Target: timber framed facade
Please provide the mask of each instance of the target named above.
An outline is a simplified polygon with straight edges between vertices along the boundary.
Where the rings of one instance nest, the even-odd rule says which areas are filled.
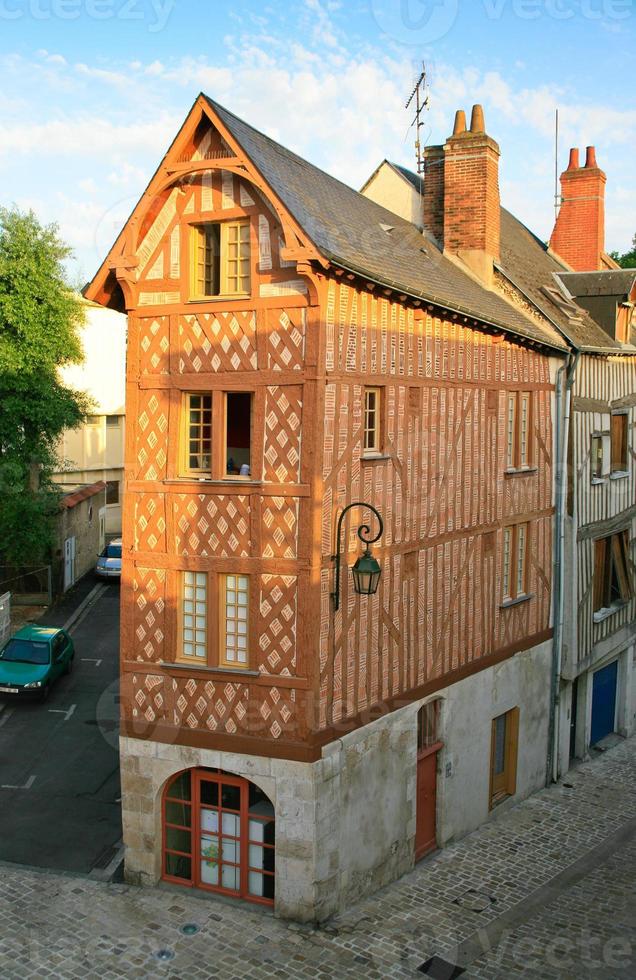
[[[413,865],[423,778],[434,782],[432,847],[464,832],[488,816],[496,780],[498,805],[541,786],[545,769],[552,621],[556,373],[568,347],[557,328],[492,279],[499,226],[485,235],[489,251],[470,261],[489,270],[486,286],[411,224],[291,154],[201,95],[86,294],[90,299],[128,312],[127,411],[121,652],[122,782],[127,875],[130,881],[154,882],[170,865],[169,880],[269,902],[274,874],[276,914],[317,920],[409,869]],[[368,599],[355,594],[346,568],[357,554],[356,528],[369,514],[362,508],[347,517],[340,609],[332,606],[334,529],[338,514],[354,499],[378,508],[386,527],[376,553],[383,569],[378,592]],[[489,200],[496,198],[496,144],[483,133],[478,112],[474,131],[453,144],[455,176],[465,150],[484,149]],[[505,715],[516,718],[515,755],[499,780],[493,721]],[[254,838],[222,832],[223,814],[244,834],[262,833],[262,862],[274,862],[253,866],[227,856]],[[436,700],[434,757],[418,752],[418,710]],[[185,824],[195,800],[173,795],[185,784],[197,786],[196,818]],[[212,796],[225,777],[241,803]],[[367,391],[376,393],[373,445]],[[209,864],[229,867],[224,885]],[[373,828],[364,816],[383,802]],[[520,416],[510,428],[510,403]],[[467,794],[475,808],[456,806]]]

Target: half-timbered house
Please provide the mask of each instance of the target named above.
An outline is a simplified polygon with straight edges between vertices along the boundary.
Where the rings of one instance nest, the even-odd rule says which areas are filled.
[[[486,133],[478,106],[468,131],[461,112],[441,157],[434,152],[424,203],[427,230],[345,186],[201,94],[87,292],[91,300],[129,313],[121,638],[122,785],[126,872],[132,882],[171,882],[273,905],[278,914],[317,920],[409,869],[418,856],[481,823],[493,808],[531,792],[544,782],[550,702],[555,379],[568,349],[561,332],[499,272],[507,241],[526,233],[499,205],[497,144]],[[360,555],[359,526],[382,570],[377,592],[359,595],[347,567]],[[337,521],[344,514],[340,563]]]

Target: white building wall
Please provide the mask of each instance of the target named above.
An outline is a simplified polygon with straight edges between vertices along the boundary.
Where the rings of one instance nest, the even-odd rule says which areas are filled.
[[[121,498],[123,490],[125,429],[125,372],[127,319],[125,315],[87,302],[85,306],[86,321],[80,333],[85,360],[79,365],[67,365],[60,372],[62,381],[75,389],[85,391],[93,401],[91,420],[77,429],[64,431],[56,448],[63,467],[53,476],[57,483],[69,485],[86,484],[100,480],[119,483],[119,502],[106,504],[106,532],[111,535],[120,533],[122,521]],[[107,425],[107,416],[118,420],[116,425]]]

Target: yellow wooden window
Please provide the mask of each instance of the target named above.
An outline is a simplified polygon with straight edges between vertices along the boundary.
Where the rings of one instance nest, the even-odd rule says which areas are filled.
[[[364,388],[364,430],[363,449],[365,454],[379,453],[381,450],[381,397],[382,393],[380,388],[372,387]]]
[[[630,599],[633,594],[628,549],[628,535],[626,531],[623,531],[595,541],[594,594],[594,612],[619,606]]]
[[[516,778],[518,746],[519,709],[515,708],[493,719],[491,735],[490,798],[490,804],[491,808],[507,796],[512,796],[516,791]]]
[[[220,641],[220,661],[222,665],[243,669],[248,667],[249,593],[249,576],[237,574],[233,575],[229,574],[220,577],[221,630]]]
[[[504,602],[519,598],[527,594],[527,557],[528,523],[524,523],[503,528],[503,552],[502,589]]]
[[[506,429],[506,469],[522,469],[527,468],[531,465],[532,459],[531,429],[532,415],[532,401],[530,392],[509,392],[507,402]]]
[[[202,662],[207,661],[207,602],[208,594],[206,573],[186,571],[181,573],[182,577],[178,659],[191,660]]]
[[[212,394],[200,393],[187,393],[185,397],[184,414],[184,470],[188,472],[209,474],[211,470],[212,432]]]
[[[628,415],[625,413],[611,415],[611,468],[612,472],[624,472],[628,470]]]
[[[191,241],[192,260],[191,265],[191,295],[196,298],[203,298],[224,295],[242,295],[249,294],[251,281],[250,266],[250,221],[210,223],[193,227]]]
[[[229,222],[221,224],[222,286],[222,294],[247,294],[250,290],[250,229],[249,220],[240,222]]]

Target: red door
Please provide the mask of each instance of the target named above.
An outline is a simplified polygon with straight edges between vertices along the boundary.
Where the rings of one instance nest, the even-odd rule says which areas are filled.
[[[436,832],[436,794],[437,772],[437,753],[442,744],[438,742],[433,745],[418,752],[417,767],[416,816],[415,861],[419,860],[437,847]]]

